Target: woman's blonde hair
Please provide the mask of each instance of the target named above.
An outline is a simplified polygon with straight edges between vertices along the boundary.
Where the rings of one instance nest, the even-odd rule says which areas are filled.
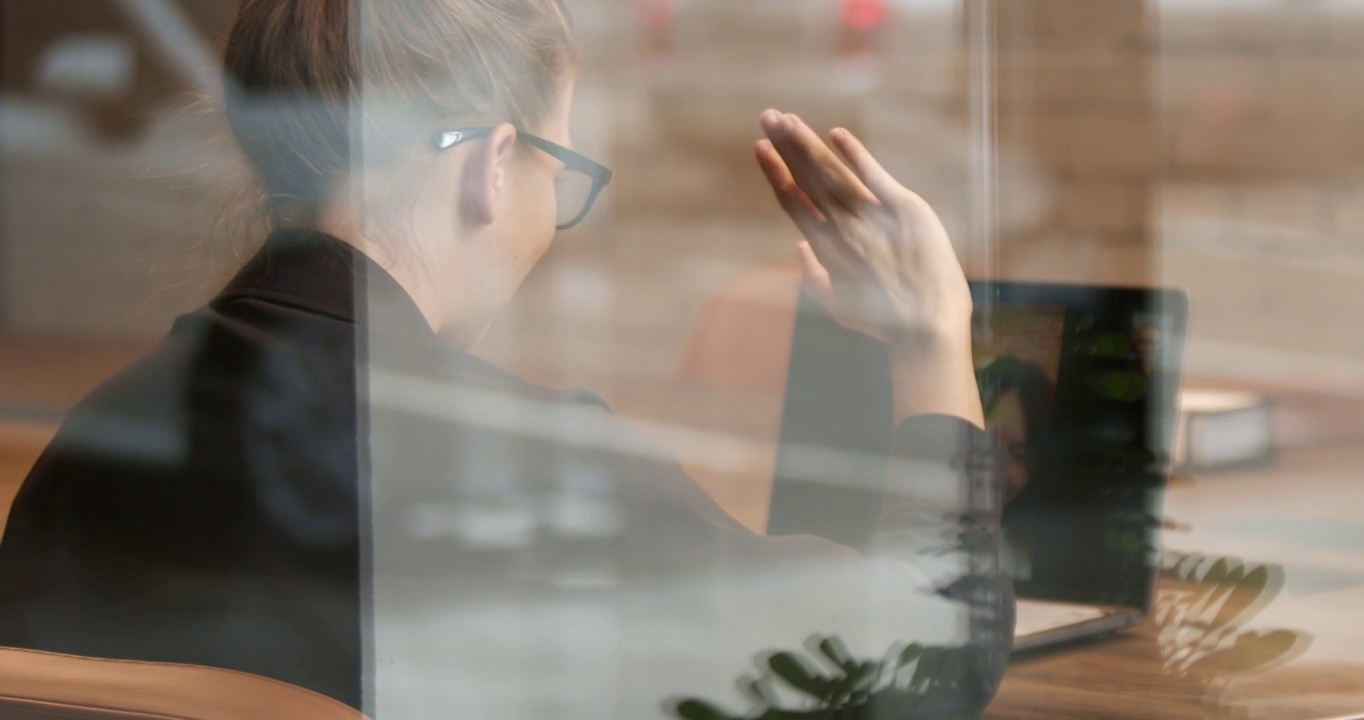
[[[555,107],[564,80],[580,62],[564,0],[243,0],[225,49],[225,109],[234,136],[259,181],[271,225],[310,222],[341,181],[358,167],[384,167],[419,157],[437,129],[511,122],[519,128],[536,128]]]

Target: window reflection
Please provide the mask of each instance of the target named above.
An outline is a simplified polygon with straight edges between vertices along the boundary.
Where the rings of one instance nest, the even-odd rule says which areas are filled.
[[[814,623],[778,641],[774,608],[746,625],[739,616],[787,582],[785,605],[844,607],[836,566],[764,574],[721,552],[730,573],[688,584],[680,571],[641,581],[640,534],[671,532],[667,514],[639,516],[639,491],[602,455],[648,464],[675,457],[689,479],[674,498],[731,532],[784,533],[774,487],[795,462],[821,491],[858,490],[888,459],[884,432],[848,450],[803,441],[794,461],[780,455],[801,279],[793,244],[800,238],[753,163],[759,112],[773,106],[797,112],[816,129],[851,129],[894,177],[935,208],[972,280],[1178,289],[1189,294],[1188,346],[1158,310],[1086,341],[1098,365],[1085,387],[1115,402],[1152,397],[1144,421],[1096,411],[1085,426],[1114,447],[1104,462],[1173,470],[1167,490],[1103,521],[1093,547],[1076,547],[1072,517],[1034,499],[1058,453],[1080,453],[1078,439],[1039,441],[1067,391],[1061,336],[1083,321],[1060,308],[1024,316],[988,295],[977,298],[974,370],[986,425],[1000,444],[1006,523],[991,547],[1022,595],[1048,573],[1074,581],[1085,558],[1139,556],[1157,576],[1151,620],[1112,639],[1016,659],[992,713],[1051,707],[1055,716],[1111,707],[1080,690],[1102,683],[1134,714],[1153,687],[1192,712],[1329,716],[1357,711],[1364,688],[1346,682],[1361,661],[1351,610],[1364,595],[1354,483],[1364,399],[1359,277],[1364,264],[1363,3],[1278,0],[825,0],[722,2],[707,0],[569,0],[584,60],[563,141],[616,172],[584,224],[559,236],[471,356],[562,395],[538,406],[432,381],[387,334],[309,340],[347,353],[346,371],[333,378],[291,352],[255,366],[265,392],[242,448],[206,465],[215,472],[256,463],[267,512],[312,553],[368,538],[365,581],[347,576],[386,630],[352,641],[372,654],[364,691],[401,713],[419,698],[497,715],[533,686],[575,713],[612,703],[687,717],[761,716],[782,707],[934,704],[998,658],[958,658],[947,640],[875,635],[896,608],[878,605],[847,633]],[[195,362],[211,362],[224,339],[178,318],[211,300],[266,241],[263,200],[222,119],[222,45],[241,4],[207,0],[26,0],[5,5],[0,70],[0,505],[5,513],[71,408],[178,328],[193,338]],[[138,391],[114,414],[76,414],[81,452],[116,455],[151,474],[204,452],[204,429],[161,394]],[[274,579],[234,585],[211,544],[179,549],[194,583],[186,604],[237,591],[265,606],[284,596],[332,604],[335,586]],[[461,586],[450,603],[428,602],[403,583],[442,567],[490,573],[483,587],[536,589],[493,601]],[[117,608],[94,602],[66,648],[95,655],[136,633]],[[78,505],[101,519],[95,537],[141,505],[87,489],[51,502],[49,520]],[[598,444],[593,422],[569,408],[608,406],[633,429],[629,447]],[[329,506],[364,468],[416,480]],[[146,599],[180,592],[134,573],[101,580]],[[251,638],[289,631],[253,616],[207,634]],[[345,424],[297,397],[354,394]],[[224,500],[183,523],[240,532]],[[434,416],[465,429],[458,442],[419,445]],[[122,563],[173,542],[103,548]],[[629,630],[682,614],[691,622],[650,635]],[[159,387],[180,387],[191,365],[152,374]],[[305,426],[320,439],[300,453],[284,439]],[[627,686],[632,673],[663,675],[682,668],[645,691]],[[834,540],[870,544],[870,520]],[[186,648],[210,641],[172,618]],[[946,606],[979,607],[978,596],[959,588]],[[824,348],[833,359],[858,351],[843,338]],[[807,502],[802,518],[832,518],[831,507]],[[376,298],[368,279],[352,288],[355,303]],[[669,556],[682,565],[696,548],[676,541]],[[836,408],[810,391],[827,418]]]

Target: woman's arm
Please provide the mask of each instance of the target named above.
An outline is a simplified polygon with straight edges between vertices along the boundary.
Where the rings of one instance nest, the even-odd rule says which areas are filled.
[[[941,415],[924,415],[908,418],[897,427],[887,486],[886,502],[869,547],[864,550],[868,556],[901,562],[928,579],[925,591],[957,604],[965,611],[965,632],[957,651],[963,660],[954,692],[944,692],[937,701],[957,708],[964,716],[981,712],[995,694],[1013,648],[1014,601],[1011,581],[1000,565],[1003,467],[996,442],[982,430],[958,418]]]
[[[897,427],[884,509],[869,549],[870,554],[904,559],[933,577],[934,591],[968,609],[965,642],[958,650],[962,659],[959,686],[934,700],[969,717],[983,711],[997,691],[1013,647],[1014,601],[1011,581],[999,563],[1004,530],[1001,525],[1004,492],[1003,461],[997,444],[985,431],[968,330],[964,327],[959,336],[919,336],[917,345],[902,340],[891,349]]]
[[[984,431],[984,418],[972,360],[970,329],[972,305],[969,287],[944,227],[927,203],[893,179],[850,132],[835,129],[827,145],[797,117],[769,111],[761,119],[767,138],[756,146],[757,158],[782,205],[806,237],[800,247],[807,282],[839,322],[889,343],[897,428],[883,512],[866,553],[872,563],[882,562],[922,579],[921,593],[949,601],[965,615],[965,634],[953,651],[958,673],[939,673],[940,694],[931,702],[950,714],[979,713],[994,695],[1011,651],[1014,609],[1011,584],[1000,568],[1002,479],[997,447]]]

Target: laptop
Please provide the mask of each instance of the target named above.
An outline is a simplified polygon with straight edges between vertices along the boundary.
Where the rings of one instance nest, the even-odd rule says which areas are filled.
[[[999,282],[972,283],[974,357],[988,427],[1004,448],[1004,472],[1011,499],[1004,509],[1002,564],[1013,579],[1017,596],[1016,653],[1109,633],[1141,623],[1152,609],[1164,494],[1169,479],[1188,315],[1186,295],[1174,290]],[[888,347],[840,325],[803,292],[793,337],[768,528],[769,535],[812,533],[858,548],[870,542],[885,493],[884,477],[875,472],[876,463],[888,461],[893,415]],[[813,450],[834,458],[857,458],[848,472],[868,478],[865,482],[832,482],[807,469]]]

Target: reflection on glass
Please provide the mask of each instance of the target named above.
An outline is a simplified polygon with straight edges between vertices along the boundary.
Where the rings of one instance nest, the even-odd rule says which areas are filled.
[[[31,649],[228,668],[318,691],[343,705],[407,717],[803,717],[970,714],[1075,716],[1339,717],[1364,708],[1357,608],[1364,600],[1358,484],[1364,385],[1358,317],[1364,242],[1363,11],[1353,2],[1142,0],[989,0],[507,1],[52,0],[7,2],[0,38],[0,628],[0,695],[67,690],[62,671],[22,688],[5,667],[39,668]],[[868,195],[823,196],[763,109],[789,109],[849,161],[830,129],[846,127],[896,183],[928,202],[972,280],[1185,290],[1191,300],[1188,328],[1161,306],[1128,314],[976,297],[973,357],[961,360],[1000,455],[933,456],[952,444],[925,431],[902,464],[885,323],[897,309],[874,291],[834,308],[839,332],[803,345],[795,313],[803,237],[837,282],[840,290],[913,275],[935,256],[900,253],[902,271],[844,276],[825,239],[898,229],[907,198],[854,161]],[[1025,601],[1081,596],[1100,613],[1151,607],[1147,624],[1007,661],[1005,574]],[[1197,462],[1176,454],[1182,388],[1245,401],[1257,422],[1199,425]],[[955,385],[934,382],[910,401]]]

